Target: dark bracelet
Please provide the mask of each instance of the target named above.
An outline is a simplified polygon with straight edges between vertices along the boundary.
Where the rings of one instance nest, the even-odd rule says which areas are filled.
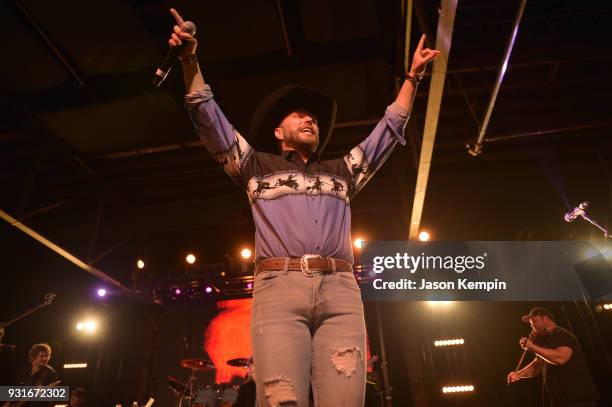
[[[424,76],[425,71],[421,72],[423,73],[413,76],[409,74],[411,73],[406,73],[406,75],[405,79],[413,84],[414,88],[415,86],[415,89],[422,80]]]
[[[199,62],[196,54],[189,54],[188,56],[180,58],[179,59],[183,65],[191,64]]]

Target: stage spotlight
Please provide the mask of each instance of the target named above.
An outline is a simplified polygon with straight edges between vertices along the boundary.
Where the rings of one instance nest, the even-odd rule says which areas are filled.
[[[176,295],[181,295],[182,291],[180,288],[176,287],[172,289],[172,292]]]
[[[83,368],[87,368],[87,363],[72,363],[68,364],[64,364],[63,367],[65,369],[74,369]]]
[[[428,241],[430,240],[430,236],[429,232],[425,231],[421,231],[418,236],[418,239],[421,241]]]
[[[602,307],[603,309],[608,311],[612,310],[612,303],[607,303],[609,304],[603,304]]]
[[[244,259],[248,259],[250,258],[252,254],[251,250],[247,248],[243,248],[240,253],[242,258]]]
[[[205,291],[208,295],[209,294],[213,292],[213,288],[211,286],[207,286],[205,287]]]
[[[361,249],[363,247],[364,239],[360,238],[356,238],[354,241],[354,247],[357,249]]]
[[[91,333],[95,332],[97,329],[97,322],[93,320],[87,320],[84,324],[84,328],[86,332]]]
[[[102,288],[101,288],[97,290],[97,293],[98,297],[105,297],[107,293],[106,289]]]
[[[253,284],[254,283],[250,282],[248,283],[247,284],[247,289],[251,289],[253,288]]]
[[[137,264],[137,268],[139,269],[143,269],[145,266],[145,264],[143,260],[142,259],[138,259]]]
[[[465,343],[464,339],[458,338],[460,339],[454,339],[438,340],[434,341],[434,346],[436,347],[457,346],[462,345]]]
[[[98,323],[94,320],[93,319],[89,319],[84,321],[79,321],[76,325],[77,330],[87,334],[92,334],[96,331],[98,327]]]
[[[442,392],[445,393],[458,393],[473,392],[476,388],[472,385],[463,385],[461,386],[445,386],[442,388]]]
[[[187,255],[185,259],[188,264],[194,264],[196,261],[196,257],[195,255],[190,253],[190,254]]]
[[[448,307],[452,305],[453,303],[453,301],[427,301],[428,305],[435,308],[438,307]]]

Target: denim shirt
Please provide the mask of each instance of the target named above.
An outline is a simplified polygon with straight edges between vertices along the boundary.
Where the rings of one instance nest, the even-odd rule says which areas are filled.
[[[318,154],[314,153],[305,164],[296,152],[286,151],[279,155],[255,151],[235,128],[229,122],[214,99],[210,88],[208,84],[204,89],[185,95],[185,104],[197,134],[209,152],[223,167],[225,172],[247,193],[256,227],[255,238],[255,263],[273,257],[301,257],[306,254],[315,254],[325,257],[333,257],[353,262],[351,238],[351,221],[350,202],[387,158],[398,142],[404,146],[404,129],[410,114],[395,103],[390,105],[382,118],[368,137],[342,157],[329,160],[320,160]]]

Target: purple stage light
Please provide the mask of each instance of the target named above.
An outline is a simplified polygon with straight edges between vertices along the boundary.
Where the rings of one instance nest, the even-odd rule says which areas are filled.
[[[248,283],[247,284],[247,289],[251,289],[253,288],[253,284],[254,283],[250,282]]]
[[[97,293],[98,297],[105,297],[105,296],[107,293],[105,289],[103,288],[101,288],[97,290]]]
[[[213,289],[212,287],[208,286],[205,288],[205,292],[208,294],[212,293]]]
[[[175,288],[174,290],[174,294],[176,295],[180,295],[182,292],[180,288]]]

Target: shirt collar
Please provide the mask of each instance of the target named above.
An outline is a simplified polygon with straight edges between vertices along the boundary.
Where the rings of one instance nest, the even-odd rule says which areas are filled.
[[[295,150],[283,150],[281,154],[281,155],[284,159],[289,161],[295,159],[299,159],[301,162],[301,159],[298,154]],[[312,153],[307,162],[308,163],[316,161],[319,162],[320,158],[319,154],[316,151]]]

